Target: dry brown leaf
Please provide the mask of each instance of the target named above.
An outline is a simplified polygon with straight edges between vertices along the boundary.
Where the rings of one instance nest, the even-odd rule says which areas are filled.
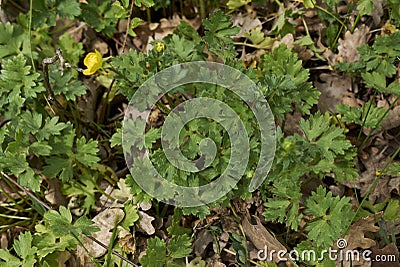
[[[288,113],[285,117],[285,126],[284,131],[285,129],[285,134],[290,135],[294,135],[292,134],[297,133],[301,135],[302,133],[298,125],[299,125],[299,121],[302,119],[302,115],[301,112],[296,110],[293,114]]]
[[[210,243],[213,242],[213,235],[210,231],[206,229],[202,229],[198,234],[194,242],[193,243],[193,250],[196,256],[200,256],[203,257],[205,253],[205,250]]]
[[[258,27],[261,27],[262,25],[261,21],[257,18],[253,18],[251,15],[247,14],[244,15],[240,13],[236,15],[233,15],[232,20],[233,22],[233,26],[237,26],[241,28],[240,29],[239,33],[234,37],[244,37],[243,33],[248,33],[252,30]]]
[[[382,215],[382,213],[376,215],[372,215],[361,219],[350,226],[348,233],[343,239],[347,242],[347,246],[342,250],[343,255],[348,255],[351,250],[355,250],[359,248],[364,249],[369,249],[376,245],[376,241],[372,240],[364,235],[368,232],[376,232],[380,229],[375,224],[376,218]],[[348,261],[344,258],[342,262],[339,257],[336,263],[336,266],[350,267],[351,266],[371,266],[371,261],[366,261],[360,256],[357,262],[357,258]],[[333,249],[337,249],[337,245],[335,244]]]
[[[400,218],[397,219],[399,220],[393,221],[382,221],[381,223],[381,227],[383,230],[388,236],[393,234],[395,235],[399,235],[400,233]]]
[[[333,53],[332,50],[327,47],[325,47],[321,40],[321,35],[320,31],[322,30],[319,30],[319,34],[318,35],[319,37],[316,44],[317,49],[320,50],[325,51],[320,55],[325,59],[326,59],[330,66],[332,66],[336,64],[335,60],[336,54]]]
[[[119,233],[118,234],[118,238],[119,236],[118,242],[124,252],[129,253],[135,254],[136,250],[136,244],[134,235],[129,232],[122,227],[120,226],[118,226]]]
[[[387,159],[381,154],[379,149],[374,149],[373,147],[369,150],[372,152],[365,154],[365,158],[361,157],[359,158],[362,163],[366,169],[365,171],[361,172],[360,177],[353,180],[344,182],[343,184],[351,188],[355,188],[360,190],[361,196],[364,197],[372,184],[377,177],[376,172],[382,169],[385,164]],[[370,193],[369,198],[373,203],[380,202],[385,200],[389,194],[388,183],[388,177],[384,176],[381,176],[377,184],[372,192]],[[378,152],[373,152],[376,150]]]
[[[193,28],[197,30],[201,25],[201,19],[198,17],[189,20],[184,16],[180,17],[180,16],[176,14],[175,13],[171,19],[161,18],[158,24],[151,24],[149,25],[150,29],[151,29],[155,30],[154,39],[156,40],[160,40],[162,39],[169,34],[172,34],[174,30],[178,27],[182,20],[183,20],[189,23]]]
[[[221,260],[217,257],[219,256],[214,256],[210,258],[207,258],[206,261],[206,266],[209,267],[225,267],[227,266],[223,263],[219,261]]]
[[[8,240],[7,235],[4,231],[1,235],[0,240],[0,249],[4,249],[8,248]]]
[[[380,250],[377,246],[371,248],[372,252],[371,258],[374,259],[389,259],[390,257],[390,261],[374,261],[373,266],[374,267],[399,267],[400,265],[399,260],[399,252],[395,244],[391,243]]]
[[[120,222],[121,222],[125,215],[123,210],[119,208],[112,208],[104,210],[98,214],[93,218],[94,225],[98,226],[100,229],[100,231],[93,233],[92,236],[93,237],[107,246],[109,245],[112,234],[112,229]],[[91,257],[98,258],[104,255],[107,251],[107,250],[90,239],[86,237],[83,237],[83,243],[88,252]],[[78,246],[77,251],[77,255],[79,255],[79,259],[81,266],[86,266],[90,260],[86,251],[82,246]]]
[[[290,34],[285,35],[282,39],[275,41],[272,46],[272,52],[275,48],[279,47],[280,44],[285,44],[288,48],[292,49],[294,46],[294,38],[293,34],[289,33]]]
[[[400,125],[400,106],[396,106],[391,111],[390,109],[388,117],[384,120],[382,122],[382,129],[384,130],[388,130],[399,127]]]
[[[74,43],[78,43],[82,39],[83,33],[83,31],[87,29],[89,27],[83,22],[76,22],[76,24],[70,28],[68,30],[69,33],[71,38],[74,40]]]
[[[321,93],[319,100],[318,105],[321,111],[326,111],[330,110],[336,113],[336,105],[341,103],[342,98],[347,92],[347,91],[352,89],[352,85],[351,78],[346,75],[339,75],[335,73],[322,73],[320,76],[321,83],[316,81],[314,84],[315,86]]]
[[[145,211],[149,210],[152,206],[152,205],[151,201],[150,203],[141,202],[140,204],[139,202],[139,207],[144,211]]]
[[[348,242],[347,249],[354,249],[359,248],[366,249],[370,248],[375,245],[376,245],[376,241],[369,238],[365,237],[365,232],[378,232],[379,228],[378,226],[375,226],[375,221],[381,214],[376,215],[371,215],[367,217],[361,219],[356,222],[350,226],[349,230],[348,235],[346,235],[344,239]]]
[[[379,27],[380,25],[381,19],[384,14],[383,6],[387,3],[386,2],[385,0],[373,0],[374,7],[373,8],[371,13],[370,14],[372,17],[375,25]]]
[[[363,104],[362,100],[360,100],[356,98],[354,93],[352,92],[347,92],[342,96],[341,103],[347,105],[351,107],[359,107],[359,104]]]
[[[339,44],[338,49],[339,52],[336,58],[336,63],[342,62],[346,62],[351,63],[359,60],[359,56],[357,48],[362,45],[367,43],[368,39],[368,35],[369,29],[364,23],[360,28],[356,28],[352,34],[350,31],[346,31],[344,39],[338,39]]]
[[[61,205],[66,207],[67,201],[66,197],[62,194],[60,189],[61,185],[62,185],[60,180],[58,179],[45,178],[49,188],[47,192],[45,192],[45,199],[50,203],[51,203],[54,208],[58,208]]]
[[[251,224],[246,216],[242,221],[242,225],[246,235],[258,250],[263,250],[266,248],[270,251],[274,250],[277,251],[283,250],[284,251],[288,251],[261,223],[259,218],[255,216],[252,217],[256,220],[256,225]],[[278,257],[277,259],[277,254],[273,254],[273,261],[277,263],[279,262]]]
[[[397,191],[397,194],[400,195],[400,177],[394,177],[390,178],[390,179],[388,183],[388,186],[389,192],[396,191]]]
[[[140,231],[149,235],[151,235],[155,233],[155,229],[151,222],[155,219],[155,218],[149,215],[142,211],[139,211],[139,219],[136,225],[139,231]]]

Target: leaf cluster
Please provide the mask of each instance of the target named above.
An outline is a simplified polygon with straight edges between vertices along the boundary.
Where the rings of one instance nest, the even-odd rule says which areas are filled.
[[[67,249],[76,249],[77,245],[82,243],[82,239],[81,234],[88,235],[100,230],[97,226],[93,226],[93,222],[85,217],[80,217],[73,224],[71,212],[66,208],[61,206],[59,212],[52,210],[45,213],[43,220],[44,224],[36,224],[36,232],[33,236],[30,232],[21,233],[14,242],[13,249],[17,256],[12,255],[8,249],[0,249],[0,265],[5,264],[8,266],[33,266],[37,263],[40,263],[40,266],[54,266],[53,256],[61,256],[58,254]]]

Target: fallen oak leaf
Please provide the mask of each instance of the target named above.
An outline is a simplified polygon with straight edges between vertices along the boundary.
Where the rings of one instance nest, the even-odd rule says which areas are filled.
[[[382,216],[383,212],[379,212],[378,214],[369,216],[361,219],[356,222],[350,226],[348,233],[343,239],[339,239],[333,246],[334,249],[338,249],[339,244],[342,251],[342,255],[353,255],[354,250],[360,249],[362,250],[369,249],[374,246],[376,246],[376,241],[372,240],[364,235],[368,232],[375,232],[379,231],[379,227],[375,226],[376,219]],[[338,256],[337,262],[337,266],[349,267],[352,266],[367,266],[370,262],[365,260],[361,255],[359,258],[347,258],[341,259]],[[362,252],[359,253],[362,255]]]
[[[155,233],[155,229],[153,225],[151,223],[155,218],[149,215],[142,211],[139,211],[139,219],[135,225],[137,226],[138,230],[149,235],[151,235]]]
[[[249,220],[245,216],[242,221],[242,225],[244,230],[244,232],[253,244],[259,251],[263,250],[265,254],[268,251],[272,252],[272,250],[277,251],[275,252],[282,251],[288,251],[261,223],[259,218],[255,216],[252,217],[256,220],[256,224],[251,224]],[[277,256],[278,253],[274,253],[272,256],[273,261],[278,264],[279,260]]]
[[[398,267],[400,266],[399,259],[399,252],[395,244],[394,243],[390,243],[390,244],[381,249],[375,246],[371,248],[372,252],[371,258],[374,259],[378,259],[382,261],[374,261],[373,267]]]
[[[109,209],[105,209],[93,218],[94,225],[99,227],[100,231],[93,233],[92,237],[96,239],[102,243],[107,246],[110,244],[110,240],[112,236],[112,229],[122,221],[125,215],[123,210],[119,208],[113,208]],[[77,249],[77,254],[79,255],[79,259],[81,266],[85,266],[86,263],[90,262],[90,257],[89,259],[88,254],[94,258],[98,258],[104,255],[108,251],[106,249],[87,237],[83,237],[83,244],[86,249],[79,245]]]

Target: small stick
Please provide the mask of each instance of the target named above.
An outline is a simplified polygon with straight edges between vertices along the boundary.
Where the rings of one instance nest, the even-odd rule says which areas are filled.
[[[48,65],[56,63],[59,59],[61,67],[61,70],[64,71],[64,67],[71,68],[79,72],[83,72],[83,69],[72,65],[64,60],[63,56],[62,55],[62,51],[59,47],[56,51],[56,55],[50,58],[46,58],[42,60],[44,79],[44,83],[48,96],[48,101],[55,104],[56,105],[58,109],[63,110],[63,107],[58,101],[55,97],[54,93],[50,84],[49,77]]]
[[[132,0],[130,7],[130,11],[127,24],[127,28],[124,38],[122,46],[121,52],[122,54],[125,48],[128,34],[128,33],[130,26],[132,13],[133,11],[134,0]]]

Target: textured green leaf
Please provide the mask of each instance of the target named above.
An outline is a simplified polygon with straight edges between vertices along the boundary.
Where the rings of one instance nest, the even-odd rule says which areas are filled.
[[[22,265],[22,263],[18,258],[14,256],[6,249],[0,249],[0,259],[3,261],[0,261],[0,266],[9,267],[18,267]]]
[[[237,34],[241,30],[237,27],[234,27],[228,15],[224,14],[221,10],[217,10],[217,11],[211,14],[209,19],[204,19],[203,23],[205,30],[204,37],[204,41],[208,44],[208,48],[210,52],[221,57],[224,61],[228,59],[232,59],[236,54],[231,37]]]
[[[226,5],[228,6],[229,10],[235,10],[242,6],[247,4],[251,2],[251,0],[229,0]]]
[[[53,87],[53,91],[55,95],[64,95],[67,100],[75,101],[77,96],[81,96],[85,94],[87,89],[81,81],[77,80],[72,70],[68,70],[64,72],[57,71],[55,67],[49,68],[53,70],[50,73],[50,80]]]
[[[191,251],[192,251],[191,247],[191,243],[192,241],[189,236],[185,235],[176,235],[178,236],[173,236],[169,241],[167,247],[169,256],[175,258],[182,258],[190,255]]]
[[[35,174],[33,170],[30,167],[26,167],[26,171],[25,171],[18,176],[18,182],[20,185],[30,189],[31,190],[35,192],[40,191],[40,180],[41,180],[40,176],[36,175]]]
[[[348,105],[340,104],[336,107],[339,113],[343,114],[342,121],[348,123],[353,123],[367,128],[376,129],[380,130],[382,120],[388,116],[388,113],[386,109],[379,107],[374,107],[371,102],[367,102],[361,107],[349,107]]]
[[[81,13],[79,2],[75,0],[62,0],[60,1],[59,1],[56,9],[58,14],[63,17],[70,18],[68,19],[72,19],[75,17],[80,15]]]
[[[31,67],[26,65],[26,59],[21,53],[17,56],[15,56],[10,59],[2,61],[2,68],[0,74],[0,103],[2,106],[3,120],[15,118],[20,114],[25,101],[30,101],[34,98],[36,98],[38,93],[45,91],[44,87],[37,84],[36,81],[40,75],[36,73],[31,74]]]
[[[77,65],[82,55],[84,54],[83,45],[82,43],[75,43],[69,32],[65,32],[58,40],[59,45],[62,50],[62,52],[64,59],[68,61],[69,63],[73,65]]]
[[[30,232],[24,232],[26,233],[21,233],[15,241],[13,247],[18,256],[27,261],[27,258],[30,257],[34,256],[37,249],[36,247],[32,247],[32,236]],[[37,262],[35,261],[29,260],[33,263]]]
[[[114,133],[110,139],[110,143],[111,147],[114,147],[118,145],[122,145],[122,128],[117,128],[115,133]]]
[[[135,5],[139,7],[145,6],[146,7],[151,7],[155,5],[153,4],[155,4],[153,0],[137,0],[139,1],[135,1]]]
[[[0,27],[0,59],[13,55],[17,55],[21,53],[21,46],[25,46],[29,42],[29,38],[27,34],[26,34],[21,26],[17,24],[12,24],[8,21],[5,25],[1,24]],[[26,52],[25,50],[24,48],[24,52]]]
[[[357,10],[359,11],[361,16],[367,15],[370,14],[374,7],[374,3],[373,0],[359,0],[357,4]]]
[[[352,209],[349,198],[345,197],[340,198],[332,196],[332,192],[326,192],[325,188],[319,186],[306,201],[306,208],[305,212],[313,215],[319,219],[308,224],[306,228],[309,232],[308,236],[310,239],[315,241],[317,246],[321,246],[326,248],[332,245],[333,241],[337,239],[340,235],[344,233],[350,224],[353,217],[354,217],[355,213]]]
[[[297,109],[308,115],[312,106],[318,102],[318,98],[320,94],[318,90],[316,90],[308,80],[310,72],[302,67],[302,61],[298,59],[297,55],[284,45],[280,45],[278,48],[274,49],[273,53],[267,53],[263,55],[259,66],[263,75],[261,81],[262,89],[264,94],[267,98],[273,112],[275,116],[283,117],[285,113],[291,112],[294,104],[295,104]]]
[[[48,158],[46,160],[46,164],[47,164],[43,169],[43,174],[51,178],[55,177],[56,176],[61,172],[60,177],[61,180],[65,182],[69,181],[73,176],[73,166],[71,161],[67,158],[58,157],[52,156],[54,157]]]
[[[391,199],[388,204],[385,210],[382,218],[387,221],[397,221],[400,215],[400,209],[399,200],[395,199]]]
[[[300,128],[304,133],[308,141],[319,149],[322,154],[322,156],[331,161],[333,161],[336,155],[344,155],[352,146],[343,133],[343,129],[333,126],[329,124],[329,114],[326,112],[324,116],[318,112],[318,113],[312,116],[308,120],[300,119]]]
[[[40,129],[39,128],[37,136],[39,140],[49,140],[50,136],[53,136],[60,135],[62,130],[68,127],[68,124],[62,123],[63,122],[58,122],[59,118],[60,117],[55,117],[51,118],[46,118],[44,126]]]
[[[59,212],[52,210],[48,211],[44,216],[45,222],[46,227],[53,233],[57,236],[71,235],[78,238],[81,233],[88,235],[99,230],[99,228],[94,226],[92,221],[84,217],[80,217],[73,225],[72,222],[72,217],[71,213],[66,207],[60,206]]]
[[[247,38],[253,43],[256,48],[262,49],[266,49],[271,48],[275,40],[273,38],[267,37],[266,37],[262,31],[261,33],[261,27],[257,27],[249,32],[250,33],[243,33],[243,35]]]
[[[83,164],[89,166],[91,166],[98,162],[101,159],[97,156],[98,150],[98,145],[97,141],[89,140],[87,143],[85,137],[82,137],[76,141],[76,159]]]
[[[141,263],[143,267],[163,267],[167,259],[166,252],[166,246],[164,242],[164,241],[157,237],[152,238],[148,239],[148,247],[146,251],[146,255],[145,255],[140,259],[140,263]]]

